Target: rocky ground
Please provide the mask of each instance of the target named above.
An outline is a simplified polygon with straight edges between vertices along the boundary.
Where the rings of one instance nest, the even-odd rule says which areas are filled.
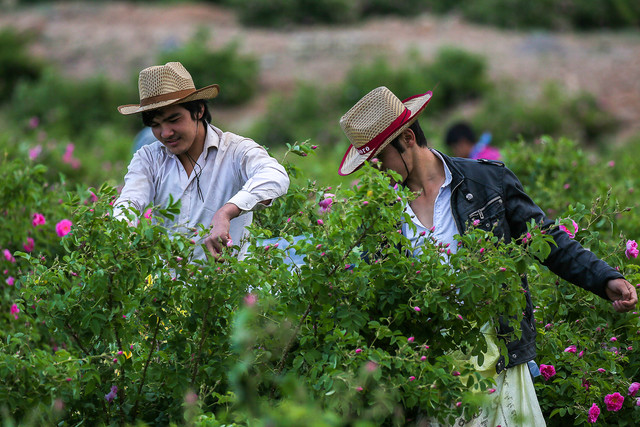
[[[383,52],[392,58],[402,59],[407,49],[416,49],[427,59],[446,44],[487,56],[491,78],[518,80],[530,93],[539,90],[544,81],[555,80],[571,91],[585,90],[595,94],[606,109],[612,112],[624,122],[623,137],[640,131],[640,32],[578,34],[505,31],[466,23],[455,16],[439,17],[424,15],[413,18],[391,18],[371,20],[357,25],[269,30],[242,27],[237,21],[232,11],[211,5],[197,4],[150,5],[124,2],[78,3],[57,2],[53,4],[27,8],[8,6],[0,1],[0,28],[10,26],[35,32],[34,52],[56,63],[68,76],[83,77],[102,72],[114,79],[129,81],[136,71],[152,64],[158,50],[178,45],[189,39],[199,27],[206,26],[213,36],[210,41],[213,48],[237,39],[245,51],[260,58],[262,94],[249,106],[226,112],[231,120],[246,119],[261,113],[269,91],[290,89],[297,80],[332,82],[340,80],[354,61],[368,58]]]

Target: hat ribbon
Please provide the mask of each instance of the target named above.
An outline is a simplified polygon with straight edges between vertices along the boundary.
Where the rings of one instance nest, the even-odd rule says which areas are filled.
[[[165,94],[158,95],[142,99],[139,106],[144,106],[156,103],[170,100],[179,99],[187,96],[197,91],[194,89],[187,89]]]
[[[399,127],[404,123],[410,114],[410,111],[406,106],[404,112],[397,118],[386,128],[379,134],[374,138],[366,144],[356,149],[356,150],[360,155],[364,155],[373,150],[377,147],[377,145],[386,139]]]

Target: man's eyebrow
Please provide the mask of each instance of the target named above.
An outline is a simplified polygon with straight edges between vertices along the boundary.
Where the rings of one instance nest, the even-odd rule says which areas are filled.
[[[177,112],[165,117],[161,117],[159,118],[157,117],[152,120],[151,124],[157,124],[161,123],[165,121],[170,121],[179,118],[181,115],[181,113]]]

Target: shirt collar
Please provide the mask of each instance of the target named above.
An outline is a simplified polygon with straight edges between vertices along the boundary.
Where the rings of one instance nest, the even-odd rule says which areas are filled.
[[[442,188],[444,188],[452,184],[452,175],[450,170],[442,155],[436,150],[431,149],[431,152],[438,157],[441,161],[443,165],[445,174],[445,180],[441,187]]]

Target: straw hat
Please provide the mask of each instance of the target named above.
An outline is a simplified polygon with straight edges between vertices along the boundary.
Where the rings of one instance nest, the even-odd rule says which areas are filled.
[[[140,104],[132,104],[119,106],[118,111],[125,115],[133,114],[163,107],[168,105],[187,102],[200,99],[208,99],[216,97],[219,91],[219,86],[215,84],[196,90],[192,77],[180,62],[170,62],[161,66],[153,66],[140,71],[138,81],[140,100]]]
[[[352,107],[340,120],[340,125],[351,143],[341,162],[338,173],[342,176],[349,175],[361,167],[365,161],[375,156],[393,140],[413,123],[426,106],[432,95],[431,91],[400,101],[387,87],[378,87],[367,94]]]

